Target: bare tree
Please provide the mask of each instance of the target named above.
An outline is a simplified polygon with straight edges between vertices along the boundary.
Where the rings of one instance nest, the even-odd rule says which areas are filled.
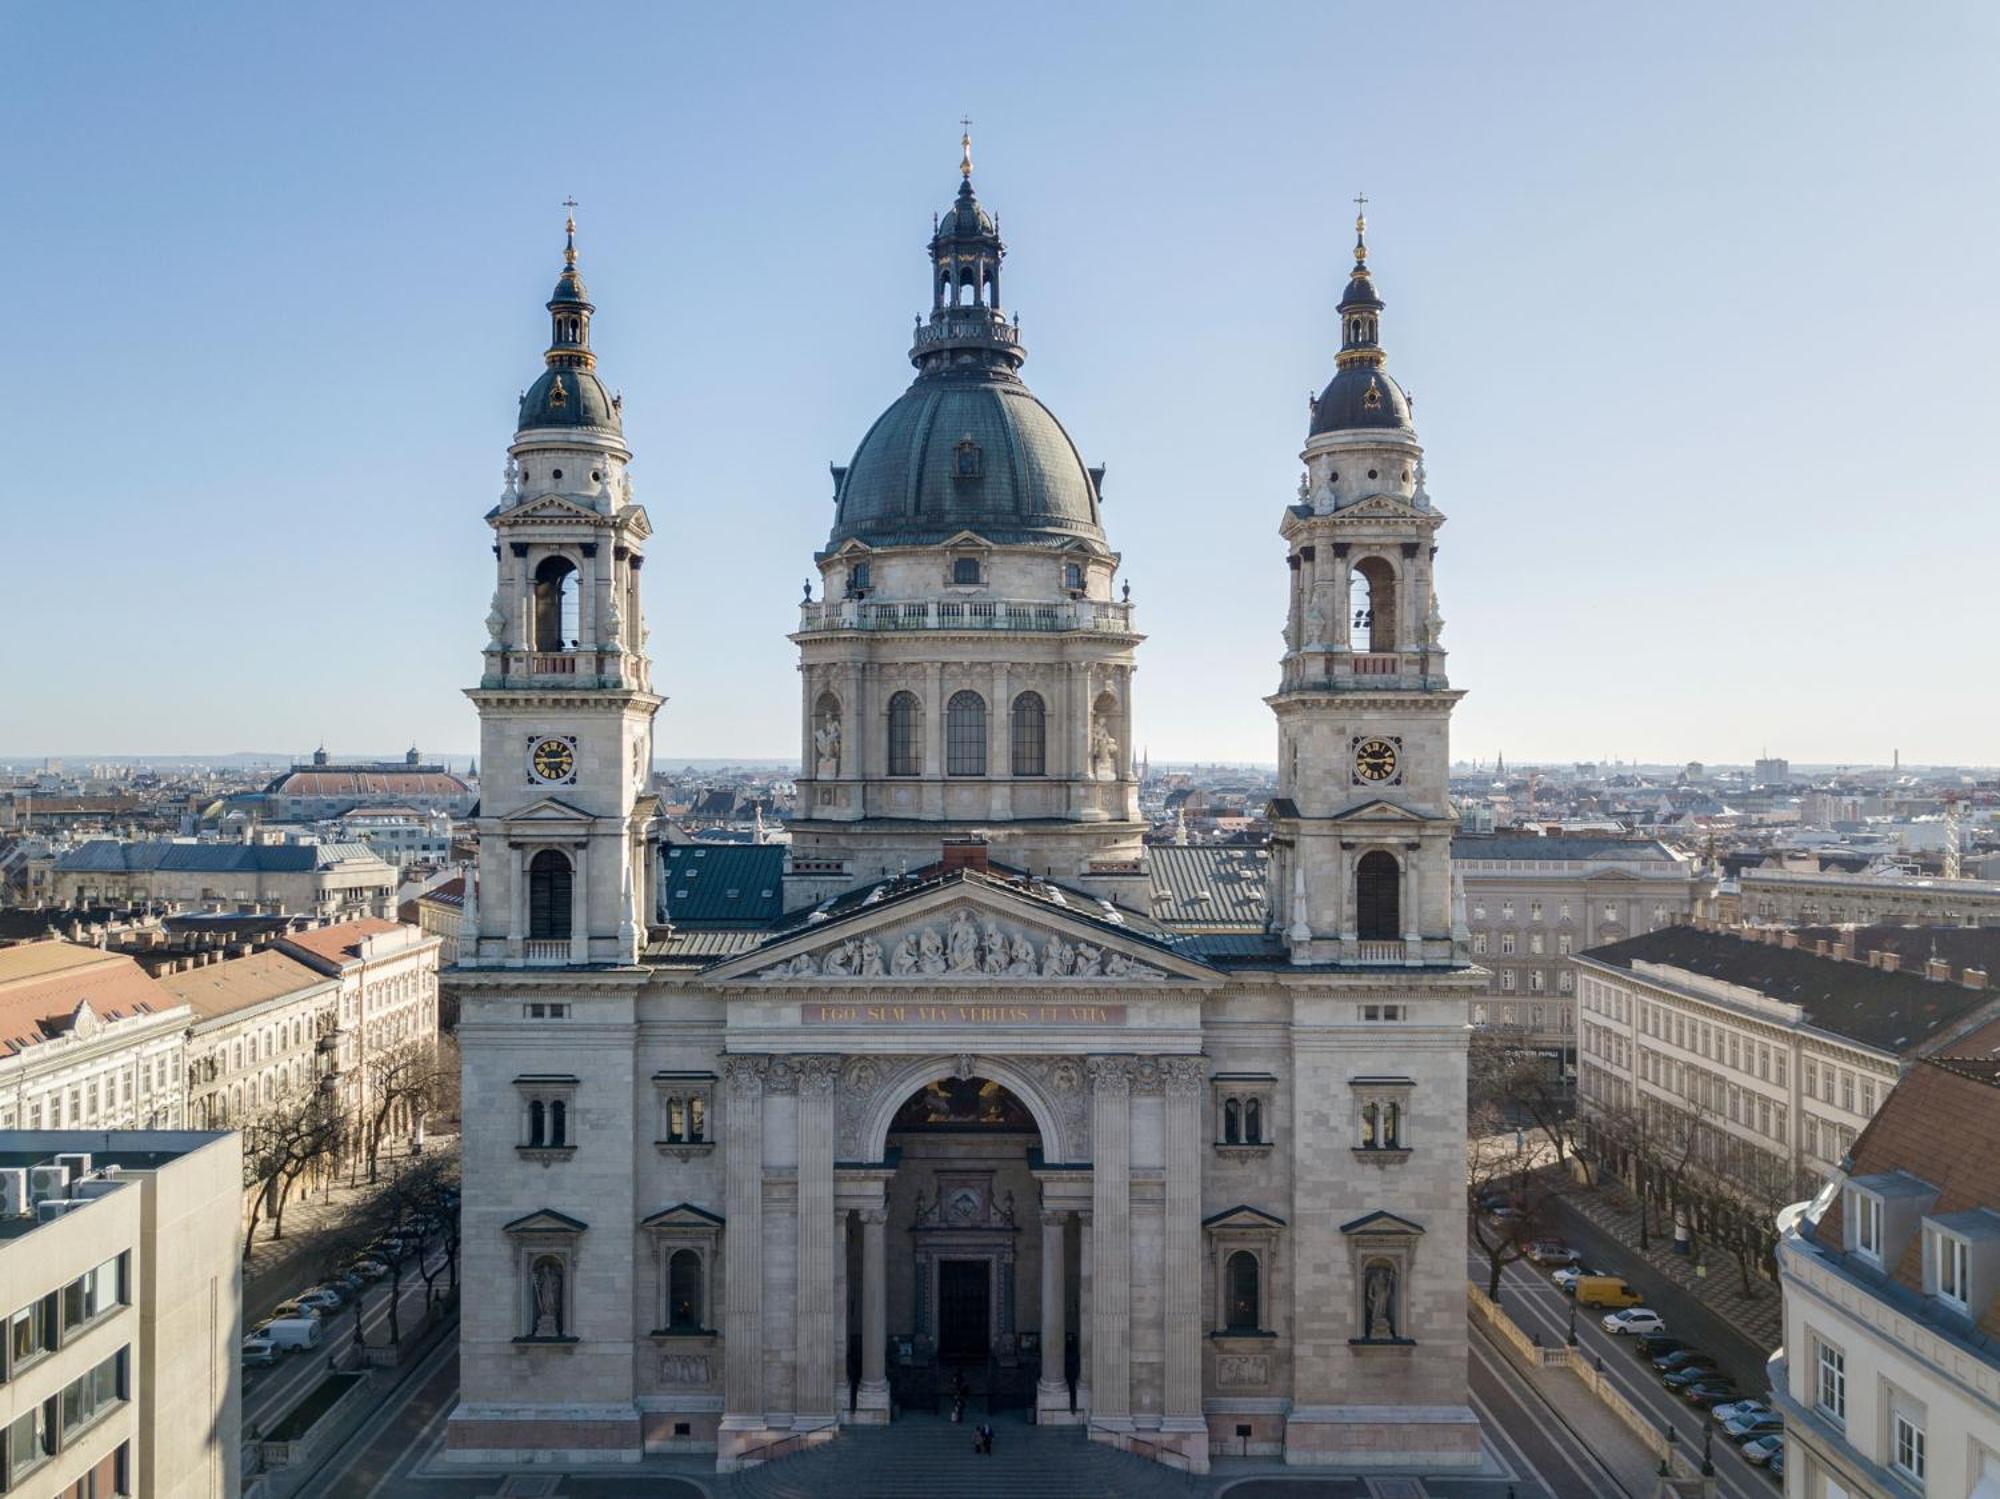
[[[254,1192],[243,1250],[247,1258],[259,1221],[267,1211],[271,1217],[271,1240],[283,1238],[283,1213],[294,1185],[309,1169],[339,1152],[345,1124],[337,1106],[327,1094],[315,1089],[281,1099],[245,1124],[243,1156],[245,1188]]]
[[[1466,1144],[1468,1215],[1472,1239],[1486,1258],[1488,1267],[1487,1296],[1498,1302],[1504,1266],[1523,1259],[1534,1240],[1542,1235],[1551,1195],[1543,1152],[1518,1148],[1510,1132],[1497,1134],[1482,1131],[1471,1136]]]
[[[380,1149],[399,1111],[417,1119],[437,1095],[439,1087],[438,1051],[428,1038],[388,1048],[370,1057],[366,1064],[366,1105],[361,1126],[370,1182],[378,1181]]]
[[[1519,1045],[1519,1036],[1504,1030],[1483,1029],[1474,1033],[1469,1052],[1468,1073],[1470,1111],[1475,1116],[1489,1116],[1512,1128],[1537,1131],[1550,1145],[1555,1166],[1562,1168],[1576,1147],[1576,1112],[1571,1094],[1549,1057]]]

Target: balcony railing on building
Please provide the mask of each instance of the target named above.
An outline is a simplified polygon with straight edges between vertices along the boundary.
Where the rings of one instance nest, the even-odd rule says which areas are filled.
[[[947,600],[884,602],[849,599],[801,604],[800,632],[843,631],[999,630],[1021,632],[1057,632],[1086,631],[1119,634],[1132,634],[1132,604],[1120,602],[1081,599],[1052,602],[991,600]]]
[[[1291,689],[1347,691],[1373,691],[1389,689],[1429,690],[1446,686],[1443,672],[1425,668],[1442,666],[1442,658],[1432,658],[1427,651],[1384,651],[1314,650],[1296,652],[1286,660],[1285,685]]]
[[[566,937],[553,939],[528,938],[523,941],[523,959],[526,964],[558,966],[566,964],[571,960],[572,946],[571,939]]]

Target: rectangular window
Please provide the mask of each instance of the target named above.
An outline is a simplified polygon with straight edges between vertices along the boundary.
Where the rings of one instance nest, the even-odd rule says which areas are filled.
[[[1816,1404],[1818,1409],[1844,1424],[1845,1414],[1845,1379],[1844,1356],[1840,1351],[1821,1342],[1818,1346]]]
[[[1472,950],[1475,955],[1485,955],[1488,948],[1487,932],[1481,931],[1474,934],[1472,940]]]
[[[1846,1112],[1853,1113],[1855,1105],[1855,1078],[1852,1072],[1843,1071],[1840,1076],[1841,1092],[1841,1106]]]
[[[1962,1312],[1968,1310],[1969,1244],[1965,1240],[1934,1230],[1932,1235],[1935,1283],[1938,1297]]]
[[[1502,955],[1513,955],[1516,950],[1516,934],[1510,931],[1502,932],[1500,950]]]
[[[1567,994],[1573,992],[1574,984],[1574,974],[1565,968],[1558,974],[1558,989],[1560,993]]]
[[[1778,1086],[1783,1087],[1787,1086],[1788,1070],[1788,1059],[1786,1053],[1781,1050],[1774,1054],[1774,1081]]]
[[[6,1472],[10,1487],[48,1458],[53,1450],[45,1417],[45,1406],[39,1403],[13,1421],[7,1428]]]
[[[1803,1062],[1803,1091],[1806,1097],[1816,1097],[1818,1090],[1818,1071],[1816,1062],[1810,1058]]]
[[[1529,952],[1534,955],[1540,955],[1544,953],[1545,947],[1544,933],[1534,932],[1529,935]]]
[[[52,1313],[56,1299],[52,1295],[41,1298],[15,1314],[11,1320],[9,1337],[10,1375],[18,1372],[50,1350],[54,1344]]]
[[[97,1319],[120,1303],[121,1260],[113,1258],[94,1268],[83,1276],[65,1286],[62,1292],[62,1327],[65,1334]]]
[[[1865,1116],[1872,1117],[1875,1110],[1875,1087],[1873,1081],[1863,1080],[1860,1086],[1860,1112]]]
[[[64,1442],[105,1415],[124,1398],[124,1369],[126,1350],[121,1349],[63,1388],[60,1397],[60,1431]]]
[[[1509,969],[1502,972],[1500,976],[1501,980],[1501,988],[1503,992],[1513,992],[1516,987],[1517,976],[1514,970]]]
[[[1543,920],[1543,903],[1539,901],[1530,902],[1530,921],[1538,923]]]
[[[1894,1415],[1893,1465],[1907,1476],[1920,1480],[1926,1475],[1925,1431],[1909,1413],[1899,1410]]]
[[[1529,988],[1530,992],[1540,993],[1545,991],[1545,982],[1546,976],[1544,971],[1540,969],[1535,969],[1529,971]]]
[[[1565,932],[1557,934],[1557,951],[1559,955],[1568,956],[1573,952],[1573,941],[1572,934]]]
[[[1879,1260],[1881,1253],[1881,1204],[1879,1199],[1862,1191],[1850,1189],[1848,1193],[1848,1209],[1852,1230],[1852,1246],[1856,1251]]]

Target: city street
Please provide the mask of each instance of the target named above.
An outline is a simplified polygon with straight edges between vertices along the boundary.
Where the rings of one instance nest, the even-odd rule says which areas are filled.
[[[1601,1360],[1605,1372],[1619,1391],[1674,1432],[1679,1449],[1699,1462],[1702,1446],[1703,1413],[1666,1388],[1647,1362],[1636,1356],[1630,1338],[1606,1334],[1600,1327],[1601,1309],[1577,1308],[1575,1326],[1580,1348]],[[1502,1274],[1501,1306],[1522,1330],[1536,1336],[1545,1345],[1560,1345],[1567,1337],[1572,1301],[1541,1270],[1524,1260],[1508,1266]],[[1779,1487],[1766,1473],[1746,1462],[1726,1436],[1718,1431],[1712,1449],[1720,1493],[1727,1499],[1771,1499]],[[1709,1346],[1701,1329],[1676,1323],[1672,1311],[1656,1307],[1667,1320],[1668,1332],[1715,1353],[1747,1397],[1760,1397],[1765,1391],[1760,1365],[1754,1380],[1735,1370],[1741,1359],[1731,1358],[1727,1349]],[[1487,1272],[1484,1256],[1468,1253],[1468,1273],[1483,1289]],[[1632,1275],[1634,1284],[1643,1284],[1641,1275]]]

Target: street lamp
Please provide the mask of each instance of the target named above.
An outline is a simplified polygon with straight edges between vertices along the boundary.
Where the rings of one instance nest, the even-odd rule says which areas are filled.
[[[1576,1305],[1573,1300],[1569,1307],[1566,1340],[1569,1347],[1573,1348],[1578,1345],[1578,1339],[1576,1327]]]
[[[1713,1411],[1705,1412],[1702,1474],[1706,1477],[1714,1476],[1714,1468],[1712,1457],[1712,1442],[1715,1425]]]

